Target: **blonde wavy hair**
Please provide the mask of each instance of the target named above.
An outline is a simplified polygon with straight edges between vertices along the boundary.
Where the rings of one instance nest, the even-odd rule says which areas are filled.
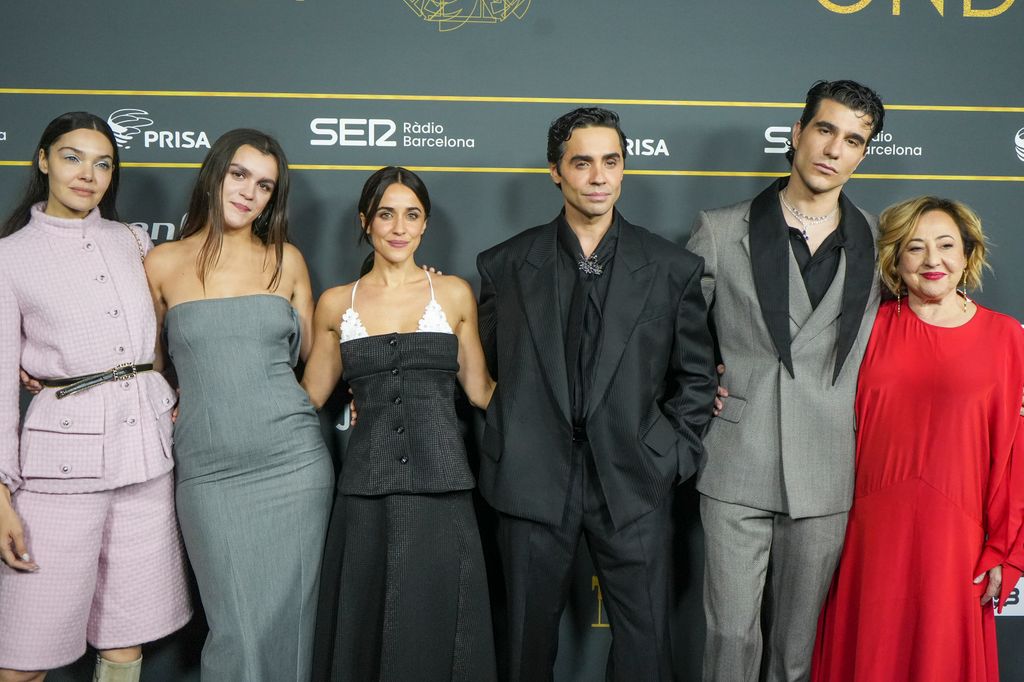
[[[879,218],[878,258],[881,283],[895,296],[905,288],[898,271],[899,262],[902,251],[913,236],[920,217],[928,211],[942,211],[951,217],[958,227],[967,260],[965,270],[966,286],[971,289],[982,289],[982,270],[989,265],[986,259],[986,244],[980,219],[972,209],[962,202],[931,196],[922,196],[900,202],[885,209]]]

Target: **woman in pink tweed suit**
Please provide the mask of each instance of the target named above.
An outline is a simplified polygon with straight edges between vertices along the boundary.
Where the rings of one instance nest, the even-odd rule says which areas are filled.
[[[176,395],[159,373],[153,370],[156,321],[141,260],[152,245],[146,234],[117,221],[114,206],[118,180],[118,155],[114,137],[102,118],[76,111],[52,120],[38,143],[27,197],[0,230],[0,368],[0,619],[0,682],[43,680],[46,671],[74,661],[85,652],[87,641],[99,650],[95,680],[139,680],[141,643],[158,639],[182,627],[191,616],[181,542],[174,518],[170,414]],[[19,366],[42,380],[45,387],[30,403],[19,437]]]

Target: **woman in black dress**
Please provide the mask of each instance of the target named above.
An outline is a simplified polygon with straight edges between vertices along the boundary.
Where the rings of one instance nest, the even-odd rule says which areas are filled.
[[[486,682],[496,678],[487,582],[472,496],[474,484],[455,413],[456,381],[474,406],[485,409],[493,392],[478,334],[475,298],[469,285],[458,277],[427,274],[413,257],[426,229],[431,204],[424,184],[414,173],[402,168],[387,166],[367,179],[358,205],[362,236],[374,249],[373,268],[357,281],[324,292],[314,315],[314,345],[302,382],[315,406],[322,405],[342,375],[351,386],[361,411],[342,461],[322,578],[322,597],[335,609],[320,607],[316,679],[373,681]]]

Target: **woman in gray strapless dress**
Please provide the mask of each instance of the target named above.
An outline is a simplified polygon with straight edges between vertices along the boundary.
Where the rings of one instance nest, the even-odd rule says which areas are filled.
[[[174,428],[178,517],[210,630],[201,656],[203,682],[305,682],[309,679],[320,567],[333,488],[332,464],[320,432],[319,420],[292,369],[312,344],[301,332],[309,329],[313,306],[308,273],[299,251],[286,242],[288,166],[278,143],[258,131],[236,129],[217,139],[202,166],[180,240],[156,247],[145,261],[156,310],[167,331],[168,350],[180,386],[180,412]]]
[[[203,653],[203,677],[210,680],[267,681],[307,679],[320,563],[332,490],[332,466],[321,435],[318,418],[291,370],[298,359],[299,329],[294,309],[284,297],[268,294],[185,302],[171,308],[166,315],[169,350],[181,388],[180,412],[174,434],[178,467],[176,496],[178,516],[211,632]]]

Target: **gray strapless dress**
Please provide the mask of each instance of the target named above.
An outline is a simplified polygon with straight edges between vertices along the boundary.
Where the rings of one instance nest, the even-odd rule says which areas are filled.
[[[304,682],[309,678],[319,573],[334,482],[330,456],[324,444],[317,416],[293,372],[299,349],[299,324],[290,302],[273,294],[186,302],[170,308],[166,317],[169,350],[181,387],[180,412],[174,430],[178,517],[210,630],[202,654],[202,679],[206,682]]]

